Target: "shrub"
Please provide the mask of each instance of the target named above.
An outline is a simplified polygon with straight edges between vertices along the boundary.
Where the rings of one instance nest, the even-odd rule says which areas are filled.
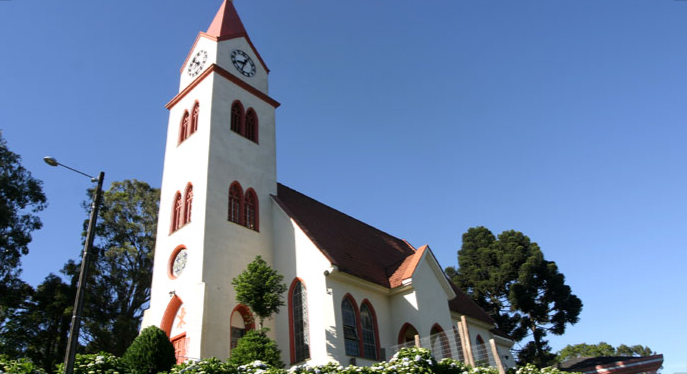
[[[189,361],[176,365],[169,371],[169,374],[238,374],[236,366],[223,362],[216,358],[209,358],[197,362]]]
[[[126,365],[132,374],[155,374],[159,372],[168,371],[176,363],[175,350],[164,331],[154,326],[150,326],[143,330],[139,336],[135,339],[122,358],[123,363]]]
[[[123,374],[127,371],[125,366],[119,358],[108,353],[101,352],[97,354],[78,354],[75,356],[74,369],[73,374]],[[60,374],[64,372],[64,364],[57,365],[56,373]]]
[[[281,368],[285,365],[280,361],[281,353],[275,342],[266,335],[267,329],[248,331],[245,336],[239,339],[236,348],[232,349],[231,356],[229,363],[239,366],[243,365],[252,364],[255,360],[275,368]]]
[[[28,359],[23,358],[16,360],[11,360],[4,356],[0,356],[0,374],[8,373],[9,374],[45,374],[45,371],[41,368]]]

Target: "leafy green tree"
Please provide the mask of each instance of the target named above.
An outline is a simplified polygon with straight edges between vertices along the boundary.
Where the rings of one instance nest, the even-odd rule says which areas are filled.
[[[31,232],[41,228],[42,224],[36,214],[46,207],[46,198],[42,190],[42,183],[32,177],[30,172],[22,166],[20,156],[10,150],[0,131],[0,326],[4,323],[5,319],[24,299],[28,290],[25,283],[19,280],[21,256],[28,254],[29,250],[28,245],[32,239]]]
[[[647,346],[636,345],[630,346],[623,344],[620,345],[616,348],[605,342],[601,342],[597,344],[588,344],[584,343],[572,345],[568,345],[558,352],[558,358],[561,362],[569,359],[581,357],[600,357],[623,356],[635,356],[644,357],[657,354]]]
[[[495,320],[498,328],[518,342],[531,335],[532,343],[525,346],[521,355],[529,357],[531,362],[537,362],[541,365],[549,365],[555,357],[551,352],[545,337],[550,333],[560,335],[564,333],[566,325],[577,323],[582,307],[582,302],[565,283],[564,275],[560,273],[555,262],[545,260],[544,256],[539,246],[522,233],[512,230],[501,233],[497,238],[486,227],[475,227],[468,230],[463,236],[463,242],[458,254],[459,269],[449,268],[446,273],[451,275],[454,282],[463,290]]]
[[[49,373],[53,371],[56,365],[64,360],[64,353],[67,348],[67,342],[74,298],[76,294],[75,288],[63,282],[61,278],[51,273],[36,289],[29,302],[26,309],[18,316],[19,328],[13,332],[24,331],[29,334],[23,336],[26,345],[25,355]]]
[[[139,336],[135,338],[132,344],[126,351],[121,360],[128,367],[132,374],[153,374],[168,371],[176,363],[175,350],[172,344],[164,331],[155,326],[149,326],[143,330]]]
[[[135,180],[126,180],[112,183],[108,191],[104,192],[97,225],[94,246],[94,256],[88,281],[83,313],[82,334],[86,352],[93,353],[102,351],[121,356],[138,334],[144,306],[149,302],[159,202],[159,189],[150,187],[147,183]],[[65,273],[71,275],[73,284],[78,280],[79,264],[71,261],[65,265]],[[84,207],[89,209],[90,199],[84,202]]]
[[[229,363],[236,365],[244,365],[259,360],[271,366],[281,368],[285,365],[280,361],[281,353],[276,343],[266,335],[267,329],[261,329],[259,330],[250,330],[243,337],[239,339],[236,348],[232,349],[231,356]]]
[[[278,313],[280,307],[285,305],[283,299],[283,293],[287,290],[287,286],[282,283],[284,277],[273,269],[258,255],[238,277],[232,279],[232,284],[236,292],[236,301],[247,306],[248,306],[254,315],[258,317],[260,329],[262,328],[264,319],[270,318],[273,313]]]

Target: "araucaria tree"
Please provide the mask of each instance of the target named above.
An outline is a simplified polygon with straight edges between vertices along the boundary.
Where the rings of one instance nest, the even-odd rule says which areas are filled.
[[[258,255],[238,277],[232,279],[232,284],[236,292],[236,301],[247,306],[258,319],[260,328],[262,328],[264,319],[270,318],[273,313],[278,313],[280,307],[285,305],[283,299],[283,293],[287,290],[287,286],[282,283],[284,277],[273,269]]]
[[[505,231],[496,238],[486,227],[475,227],[468,230],[463,236],[462,246],[458,253],[459,269],[448,268],[447,272],[458,286],[463,290],[495,320],[498,328],[519,342],[529,336],[533,339],[520,352],[519,359],[540,366],[552,364],[556,356],[552,352],[545,337],[549,334],[560,335],[564,333],[567,324],[576,324],[582,309],[582,302],[565,283],[564,275],[560,273],[555,262],[546,260],[538,245],[519,231]]]
[[[86,352],[106,351],[121,357],[129,345],[138,335],[143,306],[149,301],[159,202],[159,189],[152,188],[147,183],[135,180],[126,180],[112,183],[110,189],[104,193],[96,230],[95,253],[91,275],[87,283],[88,288],[84,310],[83,332],[87,342]],[[73,262],[65,266],[67,273],[76,275],[77,267]],[[84,203],[85,208],[90,200]]]

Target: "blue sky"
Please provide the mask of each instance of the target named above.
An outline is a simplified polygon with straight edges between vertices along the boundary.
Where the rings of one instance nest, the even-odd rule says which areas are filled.
[[[429,244],[444,267],[454,265],[463,231],[482,224],[496,233],[510,229],[520,230],[539,243],[548,260],[556,261],[574,292],[585,302],[580,322],[550,341],[555,350],[574,343],[644,344],[665,355],[664,373],[687,372],[686,274],[687,192],[687,125],[687,2],[670,0],[565,0],[395,1],[237,0],[236,6],[251,37],[271,71],[270,95],[283,104],[277,111],[278,178],[282,183],[416,245]],[[0,127],[11,149],[23,156],[23,164],[44,183],[50,206],[40,215],[46,227],[35,233],[30,254],[23,260],[24,278],[34,285],[79,254],[81,225],[86,216],[80,206],[90,182],[79,175],[46,166],[41,157],[48,155],[91,174],[106,171],[106,182],[134,178],[160,186],[167,117],[165,103],[176,94],[180,68],[198,32],[206,29],[220,4],[219,0],[90,1],[0,0],[0,43],[5,58],[0,59]]]

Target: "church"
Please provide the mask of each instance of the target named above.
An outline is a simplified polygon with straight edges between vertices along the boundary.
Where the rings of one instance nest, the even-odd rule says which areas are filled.
[[[232,281],[258,254],[283,276],[288,287],[280,313],[265,323],[282,352],[282,361],[289,365],[337,362],[343,365],[370,365],[389,358],[398,348],[410,345],[431,348],[436,358],[452,357],[474,365],[492,365],[502,370],[515,365],[510,349],[514,342],[497,330],[492,319],[449,281],[428,245],[415,248],[410,243],[375,228],[276,181],[276,161],[275,110],[281,105],[268,94],[269,70],[247,32],[231,0],[224,0],[206,32],[199,33],[181,69],[178,94],[166,105],[169,115],[150,305],[144,314],[142,329],[153,324],[164,330],[175,346],[178,362],[211,357],[228,358],[240,337],[255,327],[247,307],[236,302]]]

